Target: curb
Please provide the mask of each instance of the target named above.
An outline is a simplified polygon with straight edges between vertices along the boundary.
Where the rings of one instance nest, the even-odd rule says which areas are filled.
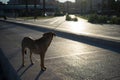
[[[1,21],[2,21],[15,24],[20,25],[24,27],[39,31],[45,32],[48,31],[54,31],[57,35],[61,37],[66,38],[77,41],[82,42],[96,46],[97,46],[108,49],[115,51],[120,53],[120,40],[110,38],[98,36],[93,35],[95,36],[91,35],[81,34],[75,34],[73,33],[60,30],[55,30],[51,28],[43,27],[41,27],[45,25],[40,25],[40,26],[33,24],[25,23],[21,22],[9,21],[0,20]]]

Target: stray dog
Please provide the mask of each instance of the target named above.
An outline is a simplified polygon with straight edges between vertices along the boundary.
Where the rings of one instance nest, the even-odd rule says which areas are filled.
[[[22,48],[22,66],[24,66],[24,54],[26,54],[26,49],[29,48],[30,52],[30,60],[31,64],[33,64],[32,57],[32,53],[39,54],[40,55],[41,65],[41,70],[44,70],[42,71],[46,70],[46,66],[45,68],[44,63],[45,54],[47,50],[47,49],[49,46],[53,38],[53,36],[57,35],[53,32],[46,32],[48,33],[44,33],[42,37],[38,39],[34,40],[32,38],[28,37],[24,37],[24,39],[22,41],[22,46],[21,44]]]

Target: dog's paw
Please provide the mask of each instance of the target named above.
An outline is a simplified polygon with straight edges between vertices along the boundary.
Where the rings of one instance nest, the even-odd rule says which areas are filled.
[[[31,65],[34,65],[34,62],[32,62]]]
[[[44,71],[46,70],[46,67],[42,67],[41,70]]]
[[[21,67],[24,67],[26,65],[22,64]]]

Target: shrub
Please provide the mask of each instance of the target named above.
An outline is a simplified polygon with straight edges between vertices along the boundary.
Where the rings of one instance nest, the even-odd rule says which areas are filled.
[[[109,23],[116,24],[120,24],[120,18],[114,17],[110,17],[103,15],[91,14],[93,15],[89,15],[88,20],[88,22],[95,23]]]
[[[74,20],[72,21],[78,21],[77,17],[76,17],[72,19]]]
[[[54,15],[55,16],[63,16],[64,14],[62,12],[56,11]]]
[[[71,17],[68,13],[66,16],[66,20],[69,21],[78,21],[77,17],[75,16],[76,17]]]
[[[69,21],[71,21],[71,16],[70,18],[69,14],[66,15],[66,20]]]
[[[107,23],[108,19],[108,17],[106,16],[99,15],[98,18],[97,23]]]
[[[98,17],[98,15],[96,14],[91,14],[90,16],[89,14],[88,21],[88,22],[95,23],[97,23]]]
[[[110,19],[110,23],[115,24],[120,24],[120,17],[116,17],[114,16]]]

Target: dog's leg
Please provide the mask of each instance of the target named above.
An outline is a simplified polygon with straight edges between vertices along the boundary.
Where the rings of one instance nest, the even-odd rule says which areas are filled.
[[[32,51],[30,49],[30,61],[32,65],[34,64],[32,60]]]
[[[46,53],[41,54],[43,53],[40,54],[41,64],[41,70],[44,71],[46,70],[46,67],[44,65],[44,54]]]
[[[22,66],[24,67],[25,66],[24,61],[24,48],[22,48]]]

